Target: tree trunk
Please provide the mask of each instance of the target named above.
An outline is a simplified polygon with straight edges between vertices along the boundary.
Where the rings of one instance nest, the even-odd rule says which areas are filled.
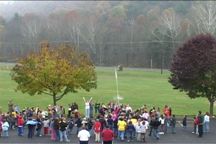
[[[214,101],[212,99],[210,102],[210,115],[213,116],[214,103]]]
[[[56,96],[57,95],[53,95],[53,103],[55,107],[56,105],[56,101],[57,103]]]

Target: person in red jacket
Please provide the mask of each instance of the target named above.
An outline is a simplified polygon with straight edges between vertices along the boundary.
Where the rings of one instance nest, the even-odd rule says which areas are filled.
[[[24,120],[22,116],[20,115],[18,115],[17,118],[18,134],[18,136],[23,136],[23,132]]]
[[[107,126],[106,127],[102,132],[101,137],[102,135],[103,144],[112,144],[113,138],[114,138],[114,134],[112,130]]]
[[[98,119],[97,119],[93,126],[93,128],[95,135],[95,142],[100,142],[100,136],[101,128],[101,124]]]

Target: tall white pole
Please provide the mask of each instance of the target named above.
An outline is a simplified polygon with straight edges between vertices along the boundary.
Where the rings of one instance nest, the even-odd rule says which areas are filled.
[[[117,103],[119,106],[119,95],[118,82],[117,71],[115,67],[115,77],[116,81],[117,95]]]

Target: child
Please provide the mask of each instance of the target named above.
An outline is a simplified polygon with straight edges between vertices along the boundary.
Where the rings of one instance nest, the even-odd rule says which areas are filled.
[[[132,121],[129,121],[127,128],[127,130],[126,130],[128,135],[127,138],[128,138],[128,142],[132,141],[133,139],[134,134],[136,130],[133,124],[132,125]]]
[[[146,142],[145,137],[146,132],[147,128],[147,121],[143,121],[141,127],[141,140],[143,140],[143,142]]]
[[[18,115],[17,118],[18,134],[18,136],[23,136],[24,124],[24,120],[22,116],[20,115]]]
[[[8,131],[9,129],[9,124],[4,118],[2,126],[2,136],[5,137],[9,137]]]
[[[198,126],[199,120],[197,116],[195,116],[194,119],[194,129],[192,133],[194,133],[198,134]]]
[[[137,141],[141,141],[141,136],[142,128],[142,124],[140,119],[138,119],[138,123],[135,125],[136,133],[137,138],[136,136],[137,140]]]
[[[100,136],[101,128],[101,124],[99,120],[100,119],[97,119],[93,126],[93,128],[95,135],[95,142],[100,142]]]
[[[48,120],[46,116],[45,119],[43,121],[43,126],[44,132],[44,136],[47,136],[48,135],[49,125],[50,122],[49,119]]]
[[[161,115],[160,119],[159,117],[159,120],[161,124],[161,130],[160,130],[162,135],[163,133],[164,135],[165,129],[165,120],[164,115]]]

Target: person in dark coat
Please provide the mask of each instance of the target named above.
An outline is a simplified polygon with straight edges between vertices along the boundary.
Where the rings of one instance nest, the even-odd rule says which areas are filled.
[[[161,124],[159,120],[157,119],[159,118],[152,117],[151,122],[150,120],[150,125],[152,128],[152,132],[154,137],[158,140],[160,137],[159,136],[159,132],[158,128],[160,125]]]
[[[172,134],[175,134],[176,132],[175,128],[176,126],[176,120],[175,115],[173,115],[170,120],[171,130],[172,128]]]
[[[130,120],[129,123],[128,123],[126,131],[127,135],[128,142],[132,141],[133,139],[134,134],[136,131],[135,127],[134,126]]]
[[[182,122],[183,128],[186,129],[187,127],[187,115],[185,115]]]
[[[28,138],[33,138],[35,129],[37,122],[37,121],[31,118],[29,118],[26,124],[27,124],[28,128]]]
[[[203,135],[203,123],[204,119],[202,115],[202,113],[203,112],[199,111],[198,118],[198,129],[199,137],[202,137]]]

